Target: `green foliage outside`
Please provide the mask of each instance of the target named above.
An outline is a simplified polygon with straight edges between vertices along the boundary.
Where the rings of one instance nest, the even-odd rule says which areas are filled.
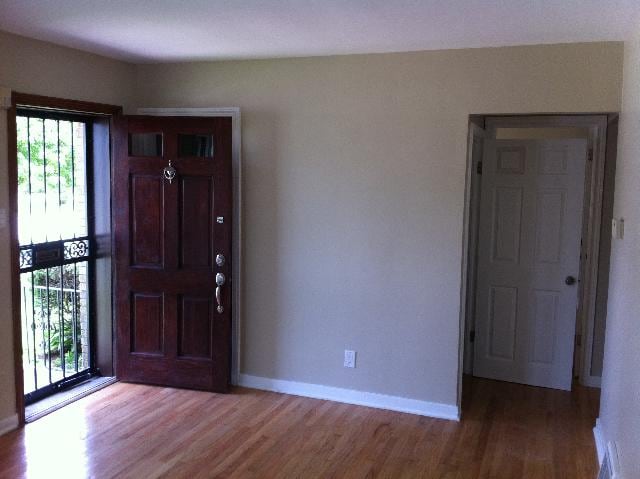
[[[32,118],[27,122],[27,117],[17,117],[18,187],[23,191],[28,192],[30,175],[31,175],[31,194],[45,193],[45,177],[47,192],[58,191],[58,182],[60,179],[60,190],[69,192],[73,183],[73,165],[74,157],[71,146],[73,133],[71,122]]]
[[[48,363],[57,368],[62,368],[62,357],[65,357],[65,370],[73,369],[75,365],[73,341],[75,335],[78,357],[82,355],[80,323],[81,299],[76,289],[74,270],[73,266],[68,265],[63,268],[62,275],[59,267],[49,268],[48,279],[46,270],[39,270],[23,275],[22,283],[25,291],[23,314],[23,347],[25,360]],[[35,118],[17,117],[18,187],[21,201],[29,202],[29,194],[53,196],[63,205],[72,200],[72,187],[74,183],[74,155],[72,150],[82,145],[72,147],[74,131],[72,123],[67,121],[45,120]],[[72,318],[75,310],[77,320],[77,330],[74,335]],[[36,358],[32,357],[35,342]],[[47,280],[49,289],[47,298]],[[63,292],[60,292],[61,280]]]

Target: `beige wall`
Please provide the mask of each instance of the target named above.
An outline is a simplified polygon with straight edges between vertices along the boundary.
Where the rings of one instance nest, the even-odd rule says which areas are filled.
[[[0,85],[26,92],[134,106],[241,106],[243,118],[245,272],[243,373],[377,392],[455,405],[458,362],[459,304],[467,120],[470,113],[617,111],[620,104],[622,44],[588,44],[236,62],[153,65],[133,66],[0,32]],[[13,372],[8,298],[3,297],[0,318],[0,420],[13,413]],[[349,370],[341,367],[344,348],[358,350],[358,368]],[[0,250],[0,269],[6,292],[8,250]],[[6,173],[0,176],[0,208],[6,208]],[[6,172],[6,146],[1,147],[1,169]]]
[[[135,66],[103,57],[15,35],[0,31],[0,85],[20,92],[118,105],[129,106],[132,100]]]
[[[122,105],[130,105],[134,81],[134,66],[74,50],[6,33],[0,31],[0,86],[21,92]],[[8,229],[1,219],[8,209],[6,130],[4,123],[5,111],[0,109],[0,166],[0,390],[0,422],[15,414],[15,400],[12,334],[10,307],[10,291]]]
[[[614,216],[625,220],[625,239],[612,241],[612,249],[607,324],[600,417],[605,442],[615,441],[622,469],[620,477],[631,478],[640,478],[640,367],[640,298],[637,291],[640,280],[640,53],[640,33],[625,44],[623,97],[616,179],[616,188],[614,208]]]
[[[252,375],[342,387],[451,404],[456,404],[463,211],[467,125],[469,113],[594,112],[620,110],[622,44],[608,43],[524,47],[237,62],[143,65],[138,67],[137,96],[139,107],[186,107],[241,106],[243,123],[244,235],[243,373]],[[357,369],[342,367],[343,349],[358,350]]]

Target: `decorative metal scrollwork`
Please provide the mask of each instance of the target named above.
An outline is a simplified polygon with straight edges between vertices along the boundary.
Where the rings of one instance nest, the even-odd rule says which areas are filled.
[[[89,240],[76,240],[74,241],[69,241],[64,243],[64,258],[67,259],[81,258],[84,257],[89,256]]]
[[[33,250],[30,248],[26,249],[21,249],[20,252],[20,269],[31,267],[33,264]]]
[[[19,253],[20,272],[25,272],[80,262],[91,259],[92,251],[88,237],[46,242],[21,246]]]

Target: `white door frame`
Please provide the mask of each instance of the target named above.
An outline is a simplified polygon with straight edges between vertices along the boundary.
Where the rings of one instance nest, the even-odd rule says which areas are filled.
[[[587,128],[589,132],[587,141],[592,160],[590,170],[587,174],[585,196],[585,217],[586,223],[583,227],[583,241],[586,258],[581,257],[581,268],[582,290],[579,315],[581,323],[582,344],[579,362],[579,374],[581,383],[588,386],[599,387],[601,378],[591,375],[591,362],[597,281],[598,277],[599,253],[603,199],[608,113],[588,115],[574,114],[484,116],[484,132],[476,125],[470,123],[468,149],[472,148],[474,135],[483,134],[488,138],[495,138],[496,128],[537,128],[570,127]],[[466,332],[466,320],[468,315],[473,313],[467,311],[467,295],[474,293],[468,289],[469,250],[475,248],[476,244],[470,244],[472,237],[470,230],[471,210],[471,188],[474,183],[475,167],[472,163],[472,151],[467,151],[467,160],[463,232],[460,325],[458,396],[458,407],[461,407],[462,395],[462,380],[464,369],[465,346],[467,341]]]
[[[217,108],[137,108],[136,113],[140,115],[161,116],[187,116],[210,117],[230,117],[232,121],[232,154],[233,198],[232,251],[232,347],[231,370],[231,383],[237,386],[240,375],[241,363],[241,330],[242,264],[242,179],[241,156],[241,113],[239,107],[233,107]]]
[[[472,374],[473,350],[469,335],[474,328],[474,312],[475,298],[473,293],[476,289],[477,275],[477,242],[478,236],[480,193],[480,175],[476,174],[478,165],[482,160],[486,131],[470,121],[467,148],[467,168],[468,197],[465,202],[465,217],[469,217],[465,224],[465,233],[469,239],[463,243],[463,270],[467,275],[461,298],[465,307],[464,350],[463,362],[464,374]],[[474,147],[478,142],[480,146],[479,158],[476,157]]]

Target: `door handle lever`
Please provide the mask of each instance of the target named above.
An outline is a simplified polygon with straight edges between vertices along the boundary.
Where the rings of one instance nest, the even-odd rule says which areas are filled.
[[[215,291],[217,307],[217,312],[220,314],[224,312],[224,307],[222,306],[221,291],[221,287],[226,283],[226,279],[223,273],[217,273],[215,278],[216,284],[216,291]]]

